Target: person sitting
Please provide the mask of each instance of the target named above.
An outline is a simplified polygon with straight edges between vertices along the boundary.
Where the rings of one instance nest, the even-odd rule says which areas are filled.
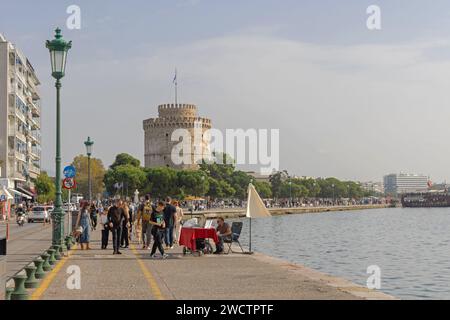
[[[224,244],[224,240],[228,240],[231,239],[232,232],[229,224],[225,222],[223,217],[219,217],[217,220],[217,224],[218,224],[217,228],[216,228],[219,241],[216,245],[216,250],[213,254],[221,254],[223,251]]]

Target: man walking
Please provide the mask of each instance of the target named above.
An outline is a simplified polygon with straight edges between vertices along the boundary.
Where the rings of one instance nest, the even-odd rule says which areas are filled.
[[[122,254],[119,250],[122,230],[122,225],[124,221],[128,222],[124,212],[123,208],[121,208],[121,200],[116,200],[113,206],[109,209],[108,214],[108,220],[109,226],[113,236],[113,250],[114,250],[113,254]]]
[[[176,213],[177,211],[176,207],[171,204],[172,200],[169,196],[166,199],[166,204],[163,212],[165,224],[165,239],[166,249],[173,249],[173,242],[174,240],[173,235],[175,220]]]
[[[152,230],[152,226],[149,222],[152,214],[155,210],[153,206],[150,201],[150,197],[146,194],[145,200],[139,207],[137,215],[137,225],[141,227],[142,237],[143,249],[150,249],[150,244],[152,236],[151,232]]]

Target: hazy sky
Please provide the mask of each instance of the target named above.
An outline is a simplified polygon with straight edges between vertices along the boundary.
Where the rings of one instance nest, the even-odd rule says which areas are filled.
[[[143,160],[143,137],[142,120],[156,115],[156,105],[174,101],[172,80],[175,67],[179,69],[180,102],[198,104],[201,115],[212,118],[215,128],[280,128],[281,168],[302,176],[334,176],[345,179],[380,180],[384,174],[401,171],[428,174],[435,181],[450,180],[449,146],[450,124],[450,1],[368,1],[232,0],[87,1],[6,1],[0,2],[0,31],[29,57],[42,82],[43,114],[43,167],[54,173],[55,105],[53,81],[50,75],[49,54],[43,43],[52,37],[55,26],[61,26],[65,37],[73,41],[63,85],[63,163],[69,163],[74,156],[85,151],[83,142],[89,134],[95,142],[94,153],[109,166],[118,152],[127,152]],[[382,31],[369,31],[366,26],[366,8],[372,4],[380,5],[382,15]],[[73,3],[81,7],[81,30],[67,30],[65,23],[68,16],[65,9]]]

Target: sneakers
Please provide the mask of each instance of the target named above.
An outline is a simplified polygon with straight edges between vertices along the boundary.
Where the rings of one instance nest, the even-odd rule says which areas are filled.
[[[153,255],[150,255],[150,258],[155,259],[155,254],[151,254]]]
[[[162,259],[166,259],[170,256],[168,254],[163,254]]]
[[[174,249],[174,248],[173,244],[170,248],[170,249]]]

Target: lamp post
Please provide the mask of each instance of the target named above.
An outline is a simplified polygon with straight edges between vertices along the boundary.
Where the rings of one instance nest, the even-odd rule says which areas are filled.
[[[86,147],[86,151],[88,158],[88,200],[90,204],[92,200],[92,191],[91,172],[91,158],[93,146],[94,142],[88,136],[87,141],[84,142],[84,143]]]
[[[72,41],[66,42],[61,35],[61,31],[58,27],[55,31],[55,38],[51,41],[47,40],[46,44],[46,48],[49,49],[51,61],[52,75],[56,80],[55,86],[56,88],[56,154],[55,161],[56,169],[55,186],[56,190],[55,195],[55,204],[53,214],[52,245],[64,245],[64,223],[65,213],[62,209],[61,173],[61,148],[60,103],[61,78],[64,78],[66,64],[67,54],[72,45]]]

